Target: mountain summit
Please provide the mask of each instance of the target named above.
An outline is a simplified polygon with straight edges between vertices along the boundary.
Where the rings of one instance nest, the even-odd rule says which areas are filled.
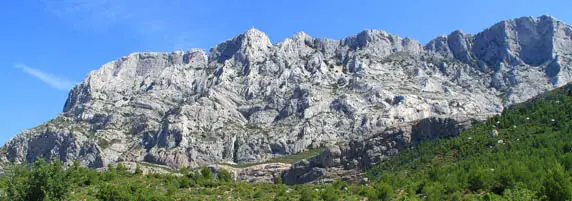
[[[349,143],[352,150],[360,150],[360,157],[347,155],[343,165],[349,167],[366,166],[384,159],[410,144],[439,136],[450,136],[471,123],[499,113],[506,107],[526,100],[540,93],[568,83],[571,79],[572,55],[572,27],[549,16],[543,16],[536,18],[528,17],[503,21],[477,34],[468,34],[458,31],[436,38],[424,46],[415,40],[394,35],[378,30],[368,30],[340,40],[314,38],[302,32],[274,45],[265,34],[257,29],[251,29],[212,48],[207,56],[204,50],[194,49],[187,52],[158,53],[154,52],[134,53],[106,64],[89,74],[86,79],[71,90],[62,113],[57,117],[37,127],[23,131],[5,145],[0,155],[1,162],[28,163],[40,157],[50,160],[59,159],[67,163],[77,159],[88,167],[97,168],[119,162],[145,162],[175,167],[197,166],[225,162],[243,163],[261,161],[277,156],[296,153],[312,148],[333,144]],[[371,144],[372,136],[377,139],[376,144]]]

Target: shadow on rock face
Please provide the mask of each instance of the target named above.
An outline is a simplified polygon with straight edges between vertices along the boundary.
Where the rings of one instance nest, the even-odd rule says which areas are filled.
[[[366,169],[385,160],[398,153],[399,151],[425,140],[430,140],[442,137],[450,137],[458,135],[461,131],[469,126],[470,120],[457,120],[450,118],[437,118],[433,117],[420,120],[407,126],[391,128],[365,139],[351,141],[342,145],[330,145],[326,147],[324,151],[317,156],[311,159],[301,161],[292,165],[290,169],[286,170],[282,176],[283,182],[290,185],[314,182],[318,182],[322,180],[328,180],[328,172],[334,171],[339,172],[359,172],[358,169]]]
[[[431,139],[429,140],[435,139],[439,137],[450,137],[458,135],[462,129],[458,121],[448,118],[428,118],[420,120],[417,124],[412,126],[411,137],[411,143],[416,144],[424,140]]]

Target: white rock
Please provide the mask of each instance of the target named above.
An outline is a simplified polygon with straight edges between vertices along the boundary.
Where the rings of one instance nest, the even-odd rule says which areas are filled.
[[[3,162],[25,163],[39,156],[59,158],[68,163],[78,159],[86,166],[98,168],[121,161],[154,163],[176,168],[189,166],[195,167],[223,162],[243,163],[261,161],[280,155],[296,153],[332,142],[339,142],[344,151],[330,155],[337,160],[325,160],[336,166],[369,166],[398,153],[399,149],[429,138],[454,135],[474,120],[482,120],[502,112],[505,107],[524,101],[538,94],[562,85],[572,80],[571,66],[572,40],[569,36],[570,26],[549,16],[536,18],[520,18],[501,22],[480,33],[473,35],[456,31],[447,36],[437,38],[423,46],[413,39],[399,37],[380,30],[368,30],[340,40],[314,38],[302,32],[274,45],[262,31],[251,29],[206,51],[195,49],[185,52],[160,53],[156,52],[135,53],[103,65],[100,69],[90,72],[86,79],[71,90],[62,113],[51,121],[20,133],[4,145],[6,150],[0,157]],[[344,155],[357,153],[357,147],[367,147],[359,157]],[[490,136],[499,136],[495,128]],[[345,143],[354,140],[353,147]]]

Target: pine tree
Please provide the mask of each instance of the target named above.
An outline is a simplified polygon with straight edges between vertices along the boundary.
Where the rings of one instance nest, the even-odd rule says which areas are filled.
[[[142,175],[143,173],[143,172],[139,164],[137,164],[134,174],[137,175]]]
[[[553,201],[568,200],[572,199],[572,184],[566,177],[563,168],[560,164],[556,164],[556,165],[553,169],[549,169],[547,177],[544,180],[542,188],[542,192],[549,200]]]

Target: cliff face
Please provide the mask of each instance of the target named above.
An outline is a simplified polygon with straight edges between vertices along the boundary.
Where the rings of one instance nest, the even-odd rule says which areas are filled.
[[[304,33],[299,33],[277,44],[272,44],[267,36],[258,30],[252,29],[212,48],[208,55],[202,50],[166,53],[134,53],[105,65],[89,74],[84,81],[71,90],[63,111],[58,117],[39,126],[20,133],[5,145],[0,160],[6,162],[25,163],[41,157],[66,161],[79,160],[88,166],[96,168],[120,161],[153,163],[174,167],[195,166],[224,162],[244,163],[264,160],[275,156],[295,153],[326,144],[352,142],[351,149],[364,153],[370,152],[372,157],[356,159],[358,165],[372,162],[398,151],[400,146],[441,135],[450,135],[472,120],[479,120],[502,111],[506,106],[523,101],[537,94],[565,84],[571,80],[572,52],[572,27],[548,16],[503,21],[476,35],[465,34],[459,31],[435,39],[423,46],[414,40],[393,35],[377,30],[368,30],[341,40],[314,38]]]
[[[508,102],[513,104],[530,98],[537,92],[536,88],[542,88],[546,82],[540,82],[538,75],[529,71],[537,70],[544,72],[544,79],[548,79],[548,84],[559,86],[566,84],[570,79],[570,72],[564,67],[569,65],[572,48],[572,30],[570,26],[549,16],[542,16],[538,18],[526,17],[510,20],[506,20],[496,24],[480,33],[475,35],[465,34],[460,31],[456,31],[446,36],[439,37],[429,42],[424,48],[427,51],[454,58],[477,68],[482,72],[493,75],[490,84],[495,89],[508,92]],[[534,78],[530,79],[522,75],[530,73]],[[531,93],[525,93],[531,88],[533,89]],[[512,95],[517,92],[518,96]]]

